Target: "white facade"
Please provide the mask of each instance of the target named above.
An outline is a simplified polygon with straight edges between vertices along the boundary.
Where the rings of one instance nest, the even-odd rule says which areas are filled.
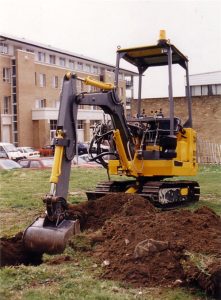
[[[195,74],[189,76],[191,92],[192,97],[193,96],[208,96],[221,95],[221,71],[213,71],[215,72],[211,72]]]
[[[200,85],[217,84],[221,84],[221,71],[213,71],[215,72],[202,73],[189,75],[190,85],[191,86]]]

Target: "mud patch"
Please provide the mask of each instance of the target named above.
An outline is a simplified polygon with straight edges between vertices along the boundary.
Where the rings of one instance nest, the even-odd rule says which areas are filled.
[[[21,264],[28,265],[38,265],[42,263],[42,255],[30,253],[28,253],[25,249],[23,245],[22,237],[23,233],[21,232],[12,237],[13,238],[8,238],[4,237],[0,239],[0,265],[1,267],[6,266],[13,266]]]

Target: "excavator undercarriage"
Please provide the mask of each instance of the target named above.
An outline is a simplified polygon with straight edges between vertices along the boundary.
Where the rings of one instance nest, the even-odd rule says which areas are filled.
[[[135,181],[112,181],[100,182],[96,187],[95,191],[88,191],[87,194],[88,200],[95,200],[110,193],[125,193],[130,192],[131,187],[138,194],[143,197],[149,201],[155,206],[163,210],[172,209],[179,207],[188,205],[198,201],[199,200],[200,192],[199,184],[195,181],[189,181],[185,180],[177,181],[152,181],[152,180],[145,183],[140,184]]]

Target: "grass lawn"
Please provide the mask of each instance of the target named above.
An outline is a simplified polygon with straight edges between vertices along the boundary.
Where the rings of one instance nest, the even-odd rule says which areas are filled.
[[[96,279],[101,269],[89,258],[80,251],[75,251],[68,246],[63,255],[52,256],[44,255],[44,264],[37,266],[27,266],[5,267],[0,270],[0,299],[33,299],[31,300],[40,299],[96,299],[100,300],[117,299],[152,299],[184,300],[210,299],[200,292],[194,293],[189,290],[180,288],[149,288],[135,289],[128,285],[116,282]],[[1,183],[0,198],[1,204],[0,209],[1,213],[0,236],[12,236],[20,231],[23,231],[40,213],[44,212],[44,207],[42,203],[41,197],[48,193],[50,188],[49,179],[51,172],[47,170],[42,171],[26,170],[23,169],[14,171],[0,171]],[[199,181],[201,188],[201,201],[189,207],[192,209],[205,205],[211,208],[221,215],[221,190],[220,186],[221,178],[221,166],[201,166],[198,175],[194,180]],[[106,171],[102,169],[92,169],[74,168],[71,173],[69,202],[78,202],[86,200],[85,191],[92,189],[96,186],[97,182],[107,179]],[[70,261],[64,260],[62,264],[53,264],[53,260],[61,258],[69,257]]]

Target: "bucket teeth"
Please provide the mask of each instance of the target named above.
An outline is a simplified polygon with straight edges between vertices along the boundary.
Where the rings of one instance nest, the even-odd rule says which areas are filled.
[[[49,225],[51,226],[44,226],[45,218],[38,218],[35,222],[26,229],[23,235],[23,242],[26,249],[31,252],[37,253],[58,254],[63,252],[67,244],[68,240],[71,236],[80,233],[80,225],[79,220],[64,220],[57,226]]]

